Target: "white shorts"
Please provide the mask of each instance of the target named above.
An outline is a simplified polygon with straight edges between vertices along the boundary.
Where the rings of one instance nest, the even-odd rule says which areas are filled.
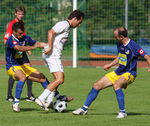
[[[61,58],[44,58],[45,63],[47,64],[51,73],[56,72],[64,72],[62,63],[60,59]]]

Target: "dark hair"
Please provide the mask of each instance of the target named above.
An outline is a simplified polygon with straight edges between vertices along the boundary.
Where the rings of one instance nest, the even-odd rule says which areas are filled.
[[[84,18],[84,13],[79,10],[76,10],[72,11],[70,15],[68,17],[69,21],[70,20],[75,17],[77,18],[77,20],[81,19],[81,17]]]
[[[12,29],[12,30],[16,32],[18,29],[22,29],[20,30],[25,31],[24,23],[20,22],[17,22],[13,24]]]
[[[128,37],[128,33],[126,28],[124,27],[119,27],[114,30],[118,30],[118,35],[121,36],[121,35],[125,37]]]
[[[19,6],[15,8],[15,13],[19,11],[21,11],[25,13],[26,11],[24,6]]]

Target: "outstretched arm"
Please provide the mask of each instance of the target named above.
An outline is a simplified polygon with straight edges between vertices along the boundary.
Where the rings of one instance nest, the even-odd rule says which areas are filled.
[[[36,42],[33,46],[22,46],[18,45],[14,46],[14,49],[20,51],[28,51],[32,50],[36,48],[43,48],[43,46],[40,42]]]
[[[149,70],[148,68],[148,72],[150,72],[150,57],[147,55],[144,56],[144,57],[146,60],[148,64]]]
[[[107,70],[113,66],[116,66],[114,65],[118,64],[118,60],[119,62],[118,57],[116,57],[110,64],[106,64],[103,68],[105,70]]]
[[[52,51],[53,45],[53,41],[56,34],[56,32],[52,29],[48,31],[48,42],[49,48],[45,50],[46,51],[43,53],[48,54]]]

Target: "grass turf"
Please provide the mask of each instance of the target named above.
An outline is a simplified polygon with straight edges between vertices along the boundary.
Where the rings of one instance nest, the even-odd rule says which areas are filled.
[[[7,83],[8,77],[5,71],[5,67],[0,65],[0,122],[0,126],[60,126],[93,126],[91,125],[98,126],[149,126],[150,120],[150,109],[149,111],[150,101],[149,97],[150,95],[150,86],[149,81],[150,83],[149,73],[143,68],[138,68],[138,76],[133,84],[130,85],[125,91],[125,97],[126,109],[128,113],[128,117],[124,119],[115,119],[118,111],[118,107],[115,94],[111,87],[101,91],[99,95],[95,101],[91,106],[88,112],[88,115],[82,116],[76,116],[71,113],[73,110],[79,108],[83,103],[88,93],[91,88],[92,84],[106,73],[108,73],[99,68],[79,68],[75,69],[69,68],[65,68],[65,83],[59,87],[60,94],[66,94],[75,97],[74,101],[68,103],[67,112],[63,113],[57,113],[51,110],[49,112],[45,112],[38,106],[34,103],[30,103],[24,100],[26,96],[26,84],[25,84],[22,95],[22,99],[20,104],[21,112],[17,113],[13,112],[11,107],[12,103],[5,101],[6,94],[7,88]],[[33,83],[33,93],[38,97],[43,90],[40,84],[36,83]],[[39,67],[35,66],[37,68],[47,76],[52,81],[52,77],[47,68],[43,66]],[[15,87],[12,91],[14,92]]]

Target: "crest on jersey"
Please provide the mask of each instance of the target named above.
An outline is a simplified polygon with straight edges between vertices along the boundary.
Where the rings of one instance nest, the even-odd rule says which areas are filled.
[[[128,54],[131,52],[129,50],[125,50],[125,53]]]
[[[18,43],[15,41],[11,42],[15,45]]]
[[[144,54],[143,48],[142,50],[141,48],[138,52],[142,55],[143,54]]]

